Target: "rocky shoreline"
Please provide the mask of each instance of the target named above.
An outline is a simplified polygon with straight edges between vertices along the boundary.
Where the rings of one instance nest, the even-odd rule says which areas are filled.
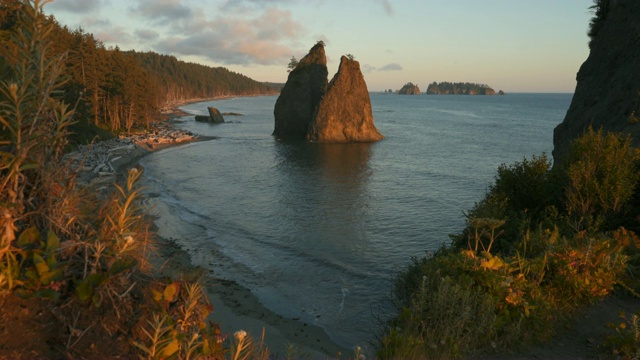
[[[105,188],[116,180],[121,169],[132,166],[141,157],[153,151],[166,147],[202,139],[197,135],[190,132],[174,128],[167,122],[152,123],[149,130],[131,135],[123,135],[101,142],[85,145],[80,145],[77,150],[64,155],[63,160],[76,176],[77,184],[81,186],[94,185],[101,189]]]
[[[205,276],[201,279],[206,287],[208,296],[215,309],[210,319],[219,324],[223,332],[230,333],[242,329],[258,337],[264,328],[266,343],[271,353],[283,356],[292,350],[297,356],[312,359],[334,358],[338,354],[348,355],[352,351],[334,343],[322,328],[293,319],[287,319],[272,312],[263,306],[251,291],[232,281],[223,280],[207,274],[205,270],[193,265],[189,256],[174,239],[178,234],[166,234],[154,224],[157,220],[165,218],[162,214],[167,210],[160,204],[144,201],[154,209],[149,217],[155,237],[156,253],[152,261],[157,267],[158,274],[176,277],[197,273]],[[113,184],[123,179],[130,168],[138,165],[140,158],[160,150],[193,142],[212,140],[216,138],[202,136],[174,127],[171,120],[184,116],[193,116],[177,108],[177,106],[163,112],[169,119],[154,123],[148,131],[129,135],[125,135],[94,144],[79,146],[76,151],[66,154],[63,158],[70,168],[76,175],[77,185],[88,186],[105,193],[112,190]],[[181,228],[181,224],[174,224],[173,230]],[[199,99],[193,102],[207,101]]]

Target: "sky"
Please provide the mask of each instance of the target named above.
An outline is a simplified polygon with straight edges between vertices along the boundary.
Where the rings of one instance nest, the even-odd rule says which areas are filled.
[[[325,41],[330,79],[335,73],[342,55],[352,54],[360,63],[369,91],[396,90],[409,81],[418,84],[423,92],[429,83],[437,81],[484,83],[507,92],[573,92],[576,84],[575,75],[589,53],[587,32],[593,0],[56,0],[45,7],[45,13],[54,15],[59,23],[73,29],[80,27],[100,40],[108,47],[119,45],[121,50],[151,51],[175,56],[179,59],[211,66],[222,66],[260,81],[285,82],[287,78],[287,66],[292,56],[301,59],[318,40]]]

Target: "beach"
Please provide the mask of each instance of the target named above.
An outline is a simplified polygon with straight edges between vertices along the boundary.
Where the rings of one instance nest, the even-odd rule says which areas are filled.
[[[305,358],[334,358],[351,356],[354,349],[347,349],[333,342],[322,327],[307,323],[294,318],[285,318],[264,307],[250,290],[243,287],[232,281],[217,278],[203,269],[192,265],[190,257],[174,240],[180,234],[188,233],[188,224],[178,223],[165,223],[169,217],[163,215],[168,211],[164,204],[145,198],[149,213],[149,220],[152,224],[151,229],[154,234],[156,253],[152,260],[161,276],[166,275],[176,278],[198,279],[204,286],[214,310],[209,319],[219,325],[224,335],[231,336],[235,331],[245,330],[257,340],[264,334],[264,341],[271,355],[282,357]],[[108,187],[109,182],[124,178],[131,167],[140,167],[139,160],[152,153],[198,141],[214,141],[216,137],[201,137],[196,134],[184,133],[172,126],[178,117],[189,115],[174,107],[165,113],[170,119],[157,124],[163,129],[170,132],[172,138],[181,139],[177,142],[169,139],[149,141],[144,135],[137,134],[134,140],[121,136],[117,144],[109,146],[116,149],[123,144],[129,148],[107,163],[111,171],[105,172],[92,170],[100,165],[93,165],[79,175],[81,182],[103,189]],[[108,146],[96,151],[108,152]],[[158,221],[166,221],[161,226],[157,226]],[[98,154],[98,158],[105,158],[105,154]],[[150,133],[159,132],[153,129]],[[92,147],[99,148],[97,143]]]

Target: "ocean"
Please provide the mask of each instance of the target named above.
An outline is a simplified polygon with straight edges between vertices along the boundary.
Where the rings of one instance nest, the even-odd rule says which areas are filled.
[[[550,157],[553,146],[553,128],[562,121],[573,94],[509,94],[505,96],[405,96],[394,94],[370,93],[375,124],[386,139],[372,144],[326,144],[280,141],[271,135],[274,126],[273,109],[277,96],[238,98],[190,104],[181,109],[192,114],[207,114],[207,106],[215,106],[222,112],[236,112],[243,116],[225,116],[227,123],[218,125],[194,122],[193,116],[184,116],[176,126],[217,139],[192,143],[156,152],[142,159],[145,170],[144,188],[147,196],[167,209],[155,223],[191,256],[192,263],[208,270],[212,276],[235,281],[255,294],[264,306],[283,317],[321,326],[336,343],[348,348],[374,340],[380,329],[379,321],[389,314],[394,276],[409,264],[411,260],[450,243],[449,234],[458,233],[464,226],[464,213],[483,197],[500,164],[508,164],[545,153]]]

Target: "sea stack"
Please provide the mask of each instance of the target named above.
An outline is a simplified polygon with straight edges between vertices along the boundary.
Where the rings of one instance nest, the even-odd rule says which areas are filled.
[[[311,48],[308,54],[300,60],[296,67],[290,73],[286,82],[276,102],[274,110],[275,124],[273,135],[279,138],[288,139],[305,139],[316,108],[326,91],[328,71],[326,65],[326,57],[323,43],[319,42]]]
[[[573,98],[564,120],[554,131],[554,148],[553,152],[554,166],[562,166],[567,156],[572,141],[582,135],[590,126],[595,130],[601,129],[607,132],[619,132],[631,135],[633,147],[640,148],[640,47],[637,42],[640,37],[640,1],[636,0],[607,1],[607,7],[601,16],[592,22],[590,54],[577,73],[577,84]]]
[[[421,91],[418,86],[412,83],[413,82],[407,82],[398,92],[398,94],[405,95],[420,95]]]
[[[338,71],[329,84],[326,92],[317,107],[308,131],[307,139],[311,141],[329,143],[368,142],[380,141],[383,137],[374,126],[371,104],[367,86],[361,71],[359,62],[342,56]]]

